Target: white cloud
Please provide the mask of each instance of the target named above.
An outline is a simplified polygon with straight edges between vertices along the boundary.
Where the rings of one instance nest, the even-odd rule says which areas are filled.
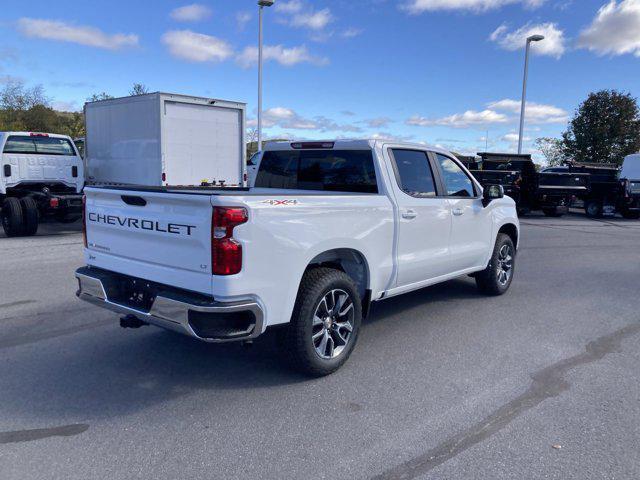
[[[541,104],[528,101],[526,105],[526,119],[529,124],[535,124],[564,123],[568,121],[568,111],[553,105]],[[506,112],[519,116],[521,108],[521,101],[510,99],[504,99],[499,101],[489,103],[487,107],[495,111]]]
[[[68,112],[76,112],[81,110],[81,108],[75,100],[70,101],[56,101],[52,103],[52,108],[57,111]]]
[[[236,19],[237,25],[240,30],[244,30],[244,29],[249,21],[250,22],[252,18],[252,14],[250,12],[244,11],[242,12],[238,12],[236,15]]]
[[[212,15],[212,10],[204,5],[195,3],[174,9],[170,14],[171,18],[177,21],[184,22],[195,22],[204,20],[208,18]]]
[[[368,127],[373,128],[377,128],[386,127],[391,121],[391,119],[387,117],[379,117],[377,118],[369,119],[364,121],[364,122]]]
[[[354,28],[353,27],[349,28],[345,29],[347,30],[342,31],[340,35],[344,38],[353,38],[358,36],[362,34],[363,30],[358,28]]]
[[[406,121],[406,125],[417,126],[447,126],[455,128],[465,128],[476,125],[483,125],[495,123],[504,123],[508,121],[508,117],[504,114],[492,110],[486,109],[482,111],[477,111],[469,110],[463,113],[436,119],[430,119],[418,116],[413,116]]]
[[[601,55],[614,55],[633,54],[640,58],[640,0],[622,0],[619,4],[616,0],[612,0],[601,7],[590,25],[579,34],[578,46],[587,49]]]
[[[318,32],[324,29],[335,20],[329,8],[325,8],[321,10],[315,10],[305,2],[298,0],[292,0],[287,2],[276,2],[276,11],[280,12],[284,15],[278,20],[282,23],[297,28],[306,28]]]
[[[502,48],[509,51],[516,51],[524,49],[528,37],[535,34],[545,35],[545,39],[539,42],[534,42],[531,49],[533,54],[551,56],[559,58],[565,53],[566,49],[564,31],[558,28],[557,24],[553,23],[545,23],[543,24],[528,24],[514,31],[510,31],[506,25],[502,25],[495,30],[489,37],[491,41],[495,42]]]
[[[215,37],[193,32],[189,30],[176,30],[165,33],[162,38],[162,42],[166,45],[173,56],[186,60],[194,62],[220,62],[225,60],[233,55],[233,48],[225,41]]]
[[[536,8],[542,5],[547,0],[409,0],[401,5],[401,8],[411,14],[420,14],[428,11],[451,10],[466,10],[478,13],[500,8],[507,5],[514,4],[521,4],[528,8]]]
[[[20,18],[17,23],[18,29],[22,34],[28,37],[37,38],[74,43],[87,46],[111,50],[115,50],[127,47],[137,46],[139,41],[138,36],[133,34],[121,34],[121,33],[109,35],[94,27],[74,25],[60,21],[43,19],[25,18]]]
[[[281,45],[265,45],[263,48],[263,57],[264,61],[268,61],[273,60],[284,66],[292,66],[301,63],[308,63],[316,65],[327,65],[328,59],[311,55],[305,45],[295,47],[287,48]],[[247,68],[258,63],[258,48],[255,46],[248,46],[237,56],[237,61],[242,67]]]
[[[519,134],[514,132],[512,132],[504,135],[502,138],[503,141],[511,143],[517,143],[519,140]],[[531,137],[524,136],[523,138],[523,142],[526,142],[531,141]]]
[[[288,13],[288,14],[300,12],[304,6],[300,0],[291,0],[289,1],[280,1],[276,2],[275,6],[275,10],[279,12]]]
[[[504,99],[499,101],[490,102],[483,111],[469,110],[465,112],[435,119],[418,116],[412,116],[405,123],[412,126],[446,126],[456,128],[467,128],[475,126],[482,126],[491,124],[514,123],[518,121],[521,107],[521,101],[510,99]],[[526,117],[527,123],[531,125],[540,124],[563,123],[568,122],[568,113],[564,109],[551,105],[527,102]]]
[[[333,17],[329,9],[325,8],[316,12],[311,11],[307,12],[301,12],[293,15],[289,23],[291,26],[301,28],[299,27],[308,28],[314,30],[323,30],[329,23],[333,21]]]
[[[395,134],[388,132],[380,131],[367,136],[370,138],[377,140],[381,140],[389,142],[397,142],[399,143],[411,141],[414,137],[412,136],[407,136]],[[416,143],[425,144],[427,143],[420,141],[422,142],[414,142]]]
[[[301,130],[312,130],[322,132],[333,132],[354,133],[361,132],[361,128],[355,125],[349,124],[339,124],[334,121],[323,116],[319,116],[312,118],[306,118],[300,115],[292,109],[284,107],[276,107],[267,109],[263,113],[263,128],[269,128],[278,127],[282,129]],[[253,119],[248,122],[249,127],[257,125],[257,119]]]

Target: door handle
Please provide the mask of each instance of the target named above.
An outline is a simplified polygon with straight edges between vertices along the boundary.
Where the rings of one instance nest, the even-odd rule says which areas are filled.
[[[417,217],[417,213],[413,210],[407,210],[402,212],[402,218],[407,219],[414,219]]]
[[[460,208],[454,208],[452,211],[453,215],[458,216],[460,216],[464,214],[464,210]]]

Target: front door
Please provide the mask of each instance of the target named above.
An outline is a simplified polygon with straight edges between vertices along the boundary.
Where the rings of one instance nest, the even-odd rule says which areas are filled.
[[[452,215],[452,225],[450,241],[450,266],[451,272],[485,266],[491,247],[492,227],[493,223],[490,218],[491,211],[483,206],[480,189],[471,178],[454,159],[439,153],[434,153],[439,167],[443,184]]]

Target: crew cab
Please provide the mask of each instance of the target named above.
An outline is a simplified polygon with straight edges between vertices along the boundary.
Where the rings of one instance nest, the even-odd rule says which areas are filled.
[[[257,172],[250,188],[101,186],[85,188],[85,257],[87,265],[76,272],[79,298],[122,314],[121,325],[130,328],[152,323],[208,342],[251,341],[273,327],[293,365],[311,375],[327,375],[345,363],[356,343],[362,321],[372,303],[460,276],[473,275],[480,291],[495,296],[506,292],[512,282],[519,239],[519,225],[514,200],[505,196],[501,186],[482,187],[452,154],[439,148],[374,140],[340,140],[321,142],[271,143],[256,160]]]
[[[82,212],[82,190],[84,186],[83,162],[71,138],[67,136],[48,133],[30,132],[0,132],[0,163],[2,170],[0,174],[0,199],[2,203],[1,220],[6,236],[26,236],[35,235],[41,218],[48,217],[64,223],[80,220]]]

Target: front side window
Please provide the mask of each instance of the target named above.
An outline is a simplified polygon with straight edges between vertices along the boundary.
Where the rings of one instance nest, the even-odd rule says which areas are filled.
[[[436,192],[434,178],[426,152],[417,150],[391,149],[395,163],[398,183],[401,190],[409,195],[419,197],[436,197]]]
[[[368,150],[301,150],[297,151],[266,151],[258,169],[255,187],[345,192],[366,193],[378,193],[377,183],[372,152]]]
[[[475,192],[473,183],[469,177],[461,168],[457,163],[447,156],[437,153],[436,156],[441,168],[443,179],[448,196],[463,197],[475,197]]]
[[[76,156],[75,152],[69,140],[64,138],[59,138],[40,136],[21,136],[14,135],[8,137],[4,147],[3,153],[18,154],[60,155],[71,156]]]

